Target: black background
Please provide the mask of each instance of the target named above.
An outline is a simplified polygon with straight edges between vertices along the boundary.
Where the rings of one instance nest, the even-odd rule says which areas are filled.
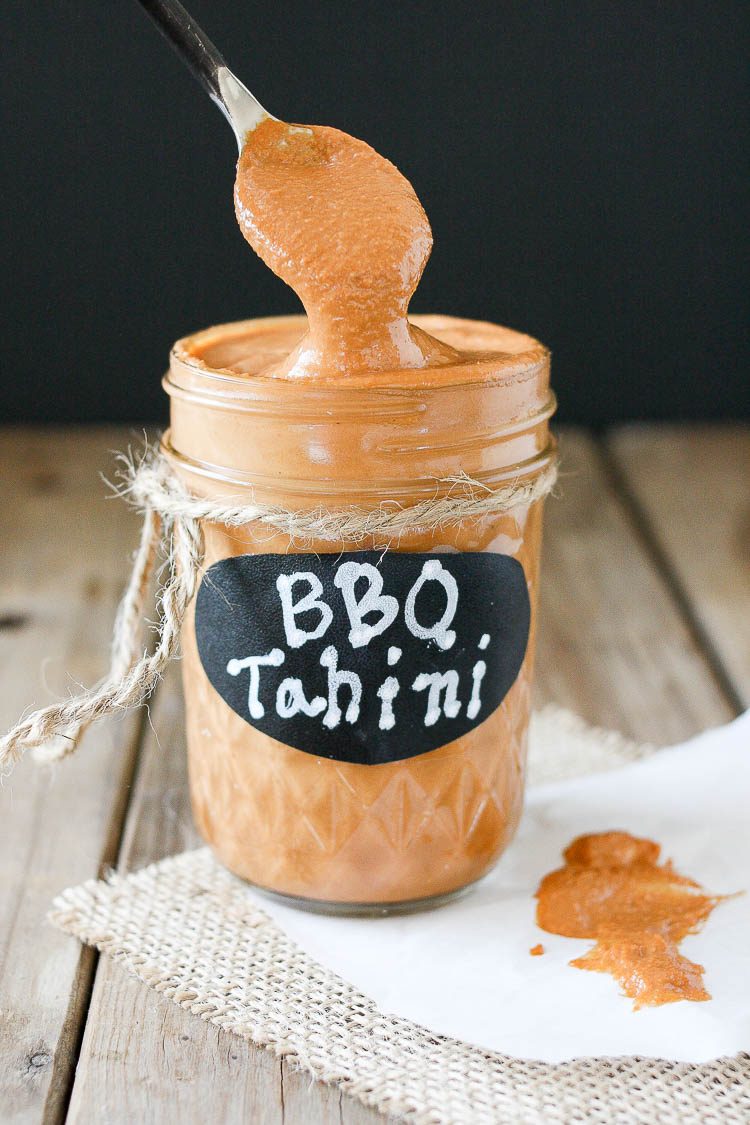
[[[333,124],[365,139],[397,163],[414,184],[434,225],[435,250],[413,308],[500,320],[539,336],[552,347],[561,418],[597,423],[639,417],[727,417],[749,414],[746,284],[747,33],[750,4],[743,2],[579,2],[248,3],[194,0],[191,8],[234,67],[272,112],[286,119]],[[235,139],[220,115],[132,0],[6,1],[3,6],[2,239],[2,417],[20,420],[163,419],[166,413],[159,381],[173,339],[212,322],[296,310],[296,299],[252,254],[237,231],[231,207]]]

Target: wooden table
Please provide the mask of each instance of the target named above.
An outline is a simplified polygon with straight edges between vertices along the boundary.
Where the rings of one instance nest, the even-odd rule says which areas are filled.
[[[54,893],[114,866],[125,871],[195,844],[187,806],[182,706],[175,673],[167,678],[149,709],[91,731],[77,756],[50,772],[25,761],[0,792],[0,1118],[5,1122],[219,1125],[240,1122],[256,1125],[375,1122],[378,1116],[294,1070],[289,1064],[193,1017],[44,922]],[[561,497],[548,503],[537,699],[565,704],[591,720],[642,739],[668,743],[727,720],[750,704],[750,430],[745,427],[680,428],[643,426],[616,430],[599,439],[580,431],[563,432]],[[110,451],[123,448],[131,437],[125,428],[64,430],[0,430],[2,581],[0,597],[0,724],[7,727],[25,707],[69,690],[71,680],[92,683],[104,670],[114,612],[136,540],[137,522],[118,501],[108,500],[98,473],[111,468]]]

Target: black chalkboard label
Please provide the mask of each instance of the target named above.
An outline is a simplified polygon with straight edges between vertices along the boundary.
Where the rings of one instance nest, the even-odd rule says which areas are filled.
[[[389,551],[313,555],[246,555],[223,560],[208,568],[198,592],[195,621],[198,652],[209,680],[228,705],[251,725],[287,745],[315,756],[374,766],[420,755],[450,742],[482,723],[502,702],[517,677],[526,652],[531,618],[526,576],[517,559],[493,553],[413,554]]]

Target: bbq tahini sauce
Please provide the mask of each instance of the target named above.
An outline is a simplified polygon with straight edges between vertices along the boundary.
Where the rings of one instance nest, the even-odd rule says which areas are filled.
[[[364,143],[334,129],[266,122],[249,135],[238,164],[234,204],[241,231],[259,255],[298,294],[307,316],[257,319],[208,329],[176,343],[165,385],[171,397],[171,426],[163,450],[193,493],[236,503],[252,499],[294,510],[416,504],[468,477],[488,488],[533,480],[555,457],[547,423],[555,404],[549,389],[549,353],[536,339],[490,323],[440,316],[408,318],[408,306],[431,250],[430,225],[412,187],[395,167]],[[203,836],[228,868],[261,887],[320,909],[400,908],[454,894],[486,873],[511,839],[520,817],[535,642],[542,501],[536,500],[505,513],[429,529],[415,526],[392,540],[300,541],[258,524],[236,529],[205,522],[206,567],[239,555],[306,553],[335,556],[346,550],[435,553],[490,552],[511,556],[523,568],[531,609],[528,645],[518,675],[500,706],[469,732],[427,753],[407,754],[402,760],[372,766],[317,757],[313,740],[306,753],[262,732],[229,707],[205,674],[190,613],[183,637],[190,779],[194,818]]]

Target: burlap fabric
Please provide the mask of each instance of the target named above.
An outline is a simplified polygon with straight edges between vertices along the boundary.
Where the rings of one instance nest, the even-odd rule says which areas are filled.
[[[699,1066],[647,1058],[585,1058],[553,1065],[491,1053],[380,1012],[366,997],[314,961],[259,909],[244,884],[218,865],[206,848],[167,859],[128,876],[113,874],[105,881],[91,881],[63,893],[54,903],[51,919],[57,926],[115,959],[149,986],[205,1020],[292,1059],[315,1078],[335,1085],[386,1114],[424,1125],[489,1125],[591,1122],[600,1125],[739,1125],[750,1121],[750,1056],[744,1054]],[[605,732],[592,731],[570,715],[548,711],[533,718],[531,774],[538,782],[608,768],[641,756],[649,750]]]

